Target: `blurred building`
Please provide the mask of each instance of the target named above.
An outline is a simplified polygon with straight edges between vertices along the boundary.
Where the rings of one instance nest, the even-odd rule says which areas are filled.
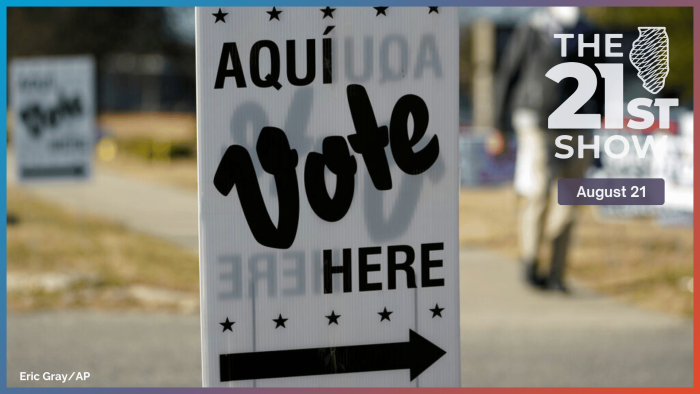
[[[14,7],[8,9],[8,61],[22,57],[89,54],[97,60],[97,82],[98,112],[148,111],[183,112],[195,112],[195,79],[194,23],[193,8],[88,8],[26,8]]]
[[[183,57],[167,56],[161,53],[153,53],[139,54],[127,52],[104,55],[99,62],[99,98],[100,106],[103,111],[183,112],[194,112],[196,91],[195,80],[195,63],[191,57]]]

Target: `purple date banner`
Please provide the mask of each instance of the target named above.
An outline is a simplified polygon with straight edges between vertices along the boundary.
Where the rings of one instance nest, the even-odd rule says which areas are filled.
[[[664,179],[658,178],[596,178],[592,179],[571,178],[558,180],[558,204],[563,205],[663,205],[665,201],[665,186]]]

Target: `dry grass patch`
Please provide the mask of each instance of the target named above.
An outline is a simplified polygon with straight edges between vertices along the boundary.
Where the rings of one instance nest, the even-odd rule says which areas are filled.
[[[138,112],[136,113],[104,114],[99,117],[98,123],[107,130],[112,133],[119,139],[149,138],[158,141],[179,141],[196,139],[196,120],[193,114],[163,113]]]
[[[167,161],[146,161],[140,158],[122,152],[118,152],[114,160],[107,162],[98,162],[98,167],[109,171],[124,174],[136,179],[140,179],[149,182],[155,182],[171,186],[196,192],[197,190],[197,174],[196,159],[182,159]]]
[[[579,281],[598,290],[653,309],[688,316],[693,314],[692,294],[686,288],[687,279],[693,277],[693,228],[658,227],[652,219],[638,219],[620,222],[601,222],[595,218],[591,207],[580,207],[578,213],[578,220],[570,253],[569,273]],[[517,259],[517,199],[510,186],[489,188],[465,189],[460,194],[460,218],[459,227],[461,244],[491,250],[510,258]],[[196,191],[197,184],[196,165],[195,160],[161,165],[133,159],[127,163],[117,160],[109,167],[142,178]],[[544,249],[542,261],[547,261],[548,250]]]
[[[580,207],[569,259],[569,273],[578,280],[596,289],[656,310],[689,316],[693,314],[693,295],[687,288],[687,279],[693,278],[693,228],[659,227],[649,218],[614,222],[601,222],[595,218],[593,207]],[[517,258],[517,198],[510,186],[493,188],[467,189],[462,191],[460,197],[460,240],[461,244],[490,249],[511,258]],[[547,261],[548,250],[542,250],[542,261]]]
[[[8,214],[17,218],[19,223],[7,226],[7,270],[21,278],[29,278],[36,282],[52,283],[50,273],[64,274],[92,278],[88,280],[77,280],[56,291],[48,291],[40,286],[8,294],[8,309],[13,310],[24,310],[42,308],[94,307],[135,307],[140,303],[128,295],[129,286],[142,285],[191,293],[195,297],[198,291],[198,260],[197,256],[157,239],[130,231],[121,225],[95,217],[58,208],[19,189],[10,187],[8,191]]]

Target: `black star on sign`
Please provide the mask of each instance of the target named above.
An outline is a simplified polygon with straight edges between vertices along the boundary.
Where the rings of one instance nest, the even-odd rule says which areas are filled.
[[[380,322],[385,320],[385,319],[390,321],[390,317],[389,316],[394,312],[387,311],[386,306],[383,311],[384,312],[378,312],[378,313],[381,317],[381,318]]]
[[[324,19],[329,16],[330,17],[333,19],[333,15],[332,13],[336,10],[335,8],[331,8],[327,6],[325,9],[320,9],[320,11],[324,14],[322,19]]]
[[[332,323],[336,323],[334,324],[338,325],[338,318],[342,316],[340,315],[335,315],[334,311],[331,312],[333,313],[330,316],[326,316],[329,320],[328,326],[329,325]]]
[[[222,323],[218,323],[224,327],[222,332],[224,332],[227,330],[232,331],[232,325],[236,323],[234,322],[230,322],[228,318],[226,318],[226,321]]]
[[[229,14],[227,13],[223,13],[221,9],[222,8],[219,8],[218,13],[211,14],[216,17],[215,23],[217,23],[221,20],[224,24],[225,22],[225,16]]]
[[[383,15],[386,16],[386,10],[390,7],[373,7],[377,12],[375,16]]]
[[[274,20],[272,19],[280,20],[279,18],[279,14],[280,14],[284,11],[277,11],[275,7],[274,6],[272,11],[267,11],[267,12],[270,16],[269,22],[270,21]]]
[[[273,320],[276,324],[276,325],[275,329],[281,326],[281,327],[286,328],[285,323],[285,322],[290,319],[286,318],[282,318],[281,314],[280,313],[278,319],[273,319]]]
[[[438,7],[429,7],[429,14],[433,13],[434,12],[438,14],[439,14]]]
[[[442,318],[441,312],[446,308],[439,308],[437,302],[434,309],[429,309],[433,314],[432,318],[438,316]]]

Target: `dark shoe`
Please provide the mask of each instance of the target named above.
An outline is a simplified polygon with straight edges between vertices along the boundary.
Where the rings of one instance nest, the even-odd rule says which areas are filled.
[[[569,288],[560,280],[556,280],[554,281],[550,280],[546,285],[546,289],[549,291],[555,291],[560,292],[564,294],[569,294],[570,292]]]
[[[547,281],[538,274],[537,269],[537,263],[535,262],[524,263],[524,275],[526,283],[535,288],[543,290],[546,289]]]
[[[569,291],[563,280],[566,264],[567,251],[572,231],[572,223],[566,226],[562,233],[553,240],[553,250],[551,258],[550,271],[547,280],[547,289],[551,291],[557,291],[563,293],[569,293]]]

